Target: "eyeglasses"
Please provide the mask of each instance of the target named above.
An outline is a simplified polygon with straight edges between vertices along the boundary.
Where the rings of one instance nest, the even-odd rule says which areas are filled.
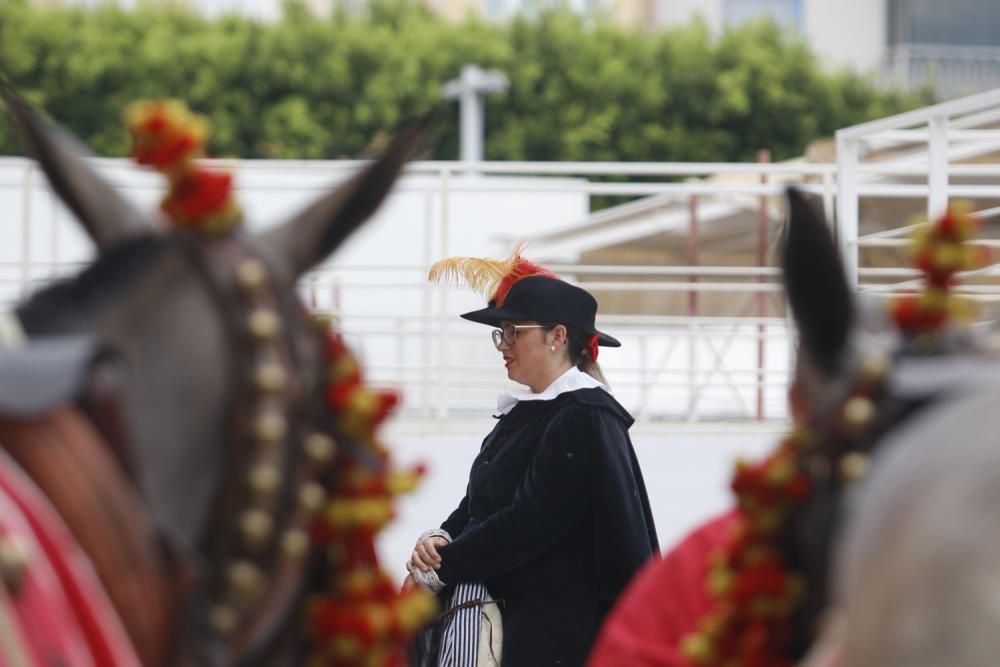
[[[524,325],[508,324],[500,328],[492,331],[492,339],[495,346],[499,349],[502,342],[511,347],[515,343],[518,330],[524,329],[547,328],[547,325],[538,324],[530,325]]]

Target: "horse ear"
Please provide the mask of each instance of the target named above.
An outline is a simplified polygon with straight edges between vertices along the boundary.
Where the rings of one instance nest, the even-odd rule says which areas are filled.
[[[38,162],[55,192],[75,215],[99,249],[104,249],[120,241],[148,230],[148,220],[111,187],[83,158],[94,155],[67,131],[55,124],[44,120],[0,76],[0,97],[5,102],[19,129],[20,138],[27,154]]]
[[[428,117],[412,123],[398,135],[383,153],[335,191],[319,199],[289,221],[262,234],[259,241],[265,246],[273,249],[277,258],[287,263],[290,276],[298,277],[324,259],[377,210],[405,165],[415,154],[432,119]]]
[[[782,250],[782,264],[785,289],[792,312],[800,333],[802,348],[813,362],[829,377],[835,375],[844,352],[855,317],[854,305],[839,252],[823,216],[805,198],[798,190],[789,187],[787,194],[789,216],[785,232]]]

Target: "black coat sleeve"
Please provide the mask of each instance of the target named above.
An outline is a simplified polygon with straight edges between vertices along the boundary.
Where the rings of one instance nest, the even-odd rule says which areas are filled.
[[[468,492],[463,498],[457,507],[441,525],[441,528],[449,533],[453,539],[460,535],[468,523],[469,519],[468,508]]]
[[[546,431],[524,478],[517,489],[511,504],[481,522],[468,527],[450,544],[438,549],[443,561],[437,574],[445,584],[453,584],[462,581],[482,581],[515,569],[532,560],[552,546],[582,519],[590,504],[593,449],[607,445],[596,440],[609,431],[603,420],[618,421],[599,410],[575,405],[557,414]]]

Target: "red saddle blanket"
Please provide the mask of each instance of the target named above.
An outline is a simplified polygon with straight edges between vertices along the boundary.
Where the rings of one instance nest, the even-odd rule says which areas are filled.
[[[0,605],[0,664],[16,667],[61,665],[67,667],[136,667],[140,665],[117,615],[101,587],[88,561],[49,502],[6,453],[0,451]]]
[[[651,561],[636,575],[608,617],[591,654],[589,667],[691,667],[691,663],[680,651],[681,639],[692,631],[711,608],[713,602],[706,585],[711,553],[724,544],[736,519],[735,511],[730,511],[704,524],[690,534],[662,558]]]

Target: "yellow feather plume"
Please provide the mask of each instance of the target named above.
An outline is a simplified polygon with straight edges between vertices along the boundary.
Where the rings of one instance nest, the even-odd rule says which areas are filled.
[[[431,282],[445,282],[458,286],[466,285],[488,299],[492,299],[500,282],[512,271],[519,261],[523,242],[518,242],[510,257],[502,260],[468,257],[454,257],[438,261],[431,266],[428,277]]]

